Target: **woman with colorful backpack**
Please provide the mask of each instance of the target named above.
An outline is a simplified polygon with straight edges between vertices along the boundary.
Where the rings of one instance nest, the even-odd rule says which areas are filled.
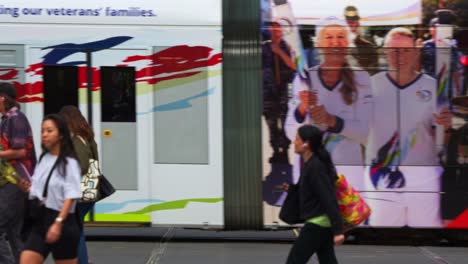
[[[334,249],[334,245],[339,245],[344,242],[343,219],[337,203],[335,185],[337,180],[337,176],[335,168],[330,156],[323,144],[322,137],[323,133],[316,127],[309,125],[305,125],[299,128],[294,142],[295,152],[301,156],[304,163],[302,167],[298,184],[293,187],[298,187],[298,198],[299,208],[297,220],[305,223],[288,256],[286,264],[298,264],[307,263],[311,256],[316,252],[318,256],[319,262],[329,264],[338,263],[336,257]],[[288,186],[289,189],[294,186]]]

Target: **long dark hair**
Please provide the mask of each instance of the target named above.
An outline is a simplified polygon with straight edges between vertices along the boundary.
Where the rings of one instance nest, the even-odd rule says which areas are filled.
[[[92,142],[94,139],[94,134],[92,129],[80,111],[76,106],[67,105],[60,110],[59,114],[67,124],[69,129],[74,135],[83,137],[85,139],[89,142]]]
[[[313,153],[325,166],[327,170],[327,173],[331,178],[334,182],[337,179],[336,170],[333,162],[329,153],[325,148],[323,144],[323,132],[315,126],[309,125],[302,125],[298,130],[299,137],[305,142],[306,142]]]
[[[74,158],[76,159],[75,151],[71,137],[70,132],[67,125],[60,115],[56,114],[49,114],[44,118],[42,122],[49,120],[53,122],[57,127],[60,138],[60,147],[59,154],[57,160],[57,167],[59,172],[64,178],[66,175],[66,165],[68,164],[67,157]],[[44,155],[50,151],[45,148],[41,143],[41,146],[43,151],[40,157],[40,161]]]

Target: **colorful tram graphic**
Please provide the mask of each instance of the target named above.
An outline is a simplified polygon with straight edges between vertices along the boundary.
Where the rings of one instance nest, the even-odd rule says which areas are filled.
[[[197,118],[191,111],[195,106],[200,111],[201,119],[207,119],[207,104],[221,89],[219,84],[221,56],[218,48],[199,45],[179,45],[150,49],[111,49],[133,38],[126,36],[117,36],[93,42],[81,44],[65,44],[29,49],[30,54],[38,55],[38,62],[29,64],[25,67],[1,68],[0,80],[13,83],[18,93],[18,100],[22,105],[23,110],[30,116],[37,144],[39,139],[38,126],[43,115],[56,112],[63,106],[69,104],[80,106],[83,112],[87,113],[87,96],[88,70],[91,71],[94,120],[94,128],[101,147],[101,161],[104,169],[113,180],[119,190],[115,196],[103,201],[95,207],[95,221],[152,222],[151,214],[159,211],[182,210],[188,207],[196,207],[198,203],[204,207],[212,205],[222,208],[222,196],[218,193],[193,196],[187,190],[187,197],[161,198],[152,197],[141,191],[140,185],[145,186],[156,183],[138,176],[143,172],[137,166],[146,159],[146,167],[157,162],[157,158],[148,159],[151,139],[146,138],[147,142],[142,141],[141,136],[148,137],[154,127],[149,126],[154,115],[184,111],[193,118]],[[79,60],[70,59],[83,54],[89,49],[92,57],[97,56],[89,70],[83,55]],[[17,56],[18,46],[8,45],[1,47]],[[193,166],[208,166],[209,160],[205,159],[196,159]],[[152,102],[159,92],[168,99],[158,98],[157,105]],[[199,223],[208,222],[220,225],[215,219],[204,219]],[[159,153],[163,164],[172,157],[164,157],[164,153]],[[142,128],[137,127],[139,122],[144,123]],[[185,162],[190,166],[190,156]],[[137,132],[138,128],[146,131]],[[202,140],[207,144],[208,138]],[[143,145],[139,148],[140,140]],[[107,53],[101,56],[100,52]],[[115,166],[120,163],[120,168]],[[158,183],[160,187],[164,184]]]
[[[27,19],[26,15],[6,17],[8,6],[15,6],[13,0],[3,6],[5,15],[0,18],[2,24],[1,33],[9,36],[0,42],[0,81],[12,83],[16,89],[21,107],[30,120],[38,153],[40,153],[40,124],[44,115],[58,111],[62,106],[71,104],[79,107],[92,123],[99,148],[99,153],[102,169],[118,190],[113,196],[98,203],[94,210],[94,222],[124,222],[167,225],[199,226],[206,225],[223,226],[222,162],[221,81],[221,5],[213,1],[200,2],[201,7],[209,2],[212,14],[201,19],[175,20],[169,14],[178,14],[176,6],[160,12],[161,7],[144,1],[138,2],[141,6],[154,11],[157,15],[148,17],[121,16],[117,17],[89,17],[85,20],[70,21],[71,17],[62,17],[50,22],[47,12],[34,17],[35,21],[22,23],[17,19]],[[82,1],[82,9],[86,10],[96,5],[91,1]],[[31,3],[24,2],[20,10],[26,10]],[[49,0],[44,6],[58,4]],[[199,26],[188,27],[192,22]]]
[[[223,159],[223,116],[221,0],[196,1],[205,8],[196,7],[193,1],[181,0],[187,9],[196,8],[211,14],[206,16],[179,16],[180,7],[172,5],[165,9],[156,4],[141,0],[142,9],[156,10],[151,17],[124,16],[106,17],[102,14],[86,20],[63,16],[51,21],[47,13],[34,17],[0,15],[0,81],[10,82],[15,86],[22,109],[31,121],[37,150],[40,151],[40,123],[45,114],[56,112],[63,106],[70,104],[79,106],[85,116],[89,116],[94,129],[103,171],[118,190],[114,195],[96,204],[93,217],[96,222],[136,223],[221,228],[225,225]],[[304,118],[300,122],[295,110],[301,102],[298,92],[319,87],[324,88],[319,95],[325,102],[327,85],[321,84],[320,68],[323,52],[309,44],[318,37],[309,28],[317,29],[320,22],[332,15],[345,24],[344,7],[333,1],[332,8],[322,14],[304,12],[316,7],[300,8],[307,2],[298,0],[282,1],[259,0],[262,4],[263,87],[263,115],[257,118],[262,131],[263,173],[263,208],[264,228],[285,224],[278,219],[278,212],[286,195],[277,188],[284,182],[296,182],[301,161],[293,151],[294,134],[298,124],[311,121]],[[444,194],[441,183],[447,168],[439,163],[416,162],[402,165],[402,160],[412,155],[413,148],[421,147],[418,140],[427,136],[421,129],[431,127],[435,141],[437,125],[425,123],[403,135],[399,125],[394,123],[389,137],[383,139],[384,144],[375,148],[375,158],[365,158],[367,138],[354,145],[348,144],[349,134],[329,133],[326,141],[330,151],[338,149],[345,157],[343,162],[336,162],[338,168],[372,205],[374,214],[362,227],[391,227],[468,228],[468,192],[465,181],[454,190],[457,194],[445,202],[457,202],[456,212],[448,212],[450,219],[442,218]],[[439,50],[450,50],[449,55],[436,52],[432,55],[437,61],[430,81],[435,87],[416,87],[412,95],[420,105],[438,99],[451,109],[458,123],[451,128],[458,132],[457,139],[442,144],[446,152],[465,157],[465,124],[466,68],[456,62],[462,61],[463,49],[458,49],[455,57],[452,49],[445,47]],[[428,23],[422,13],[423,1],[398,1],[393,12],[374,14],[367,10],[376,10],[369,0],[369,8],[356,6],[362,17],[362,33],[376,25],[386,27],[373,35],[375,51],[356,59],[353,53],[357,47],[348,48],[351,67],[359,66],[359,59],[366,61],[377,58],[372,74],[364,69],[356,70],[355,75],[368,77],[370,95],[362,98],[363,102],[375,106],[374,86],[381,86],[388,77],[380,74],[388,69],[387,49],[383,48],[384,35],[393,27],[406,27],[414,31],[419,26],[428,31]],[[283,51],[288,51],[295,68],[289,70],[268,50],[273,32],[271,24],[280,25]],[[352,106],[330,104],[327,109],[346,120],[358,121]],[[421,202],[417,206],[426,208],[428,213],[413,216],[403,204],[413,199]],[[454,175],[466,175],[464,164],[450,165]],[[431,188],[415,185],[406,176],[413,173]],[[283,68],[283,72],[265,70],[268,66],[266,60]],[[93,1],[82,1],[82,10],[95,9]],[[450,31],[439,27],[438,33],[453,41]],[[391,222],[379,221],[389,215],[402,217]],[[285,90],[266,95],[264,91],[272,87]],[[389,210],[378,210],[379,203],[390,203]],[[456,162],[462,160],[446,154],[448,160]],[[459,92],[455,97],[452,91],[456,85]],[[57,1],[45,1],[45,5],[54,5]],[[458,71],[460,77],[454,81],[453,74]],[[325,1],[308,1],[316,5]],[[416,106],[411,111],[417,112],[421,109]],[[421,74],[430,75],[421,68]],[[385,191],[378,189],[387,184]],[[391,113],[401,113],[399,108]]]

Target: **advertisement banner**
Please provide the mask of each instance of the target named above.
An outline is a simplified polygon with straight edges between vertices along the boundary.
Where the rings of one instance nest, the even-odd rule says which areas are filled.
[[[199,1],[185,0],[179,0],[171,2],[163,1],[133,0],[135,1],[112,1],[108,0],[98,1],[87,0],[77,1],[61,1],[57,0],[35,1],[31,0],[27,1],[23,1],[5,0],[0,3],[0,23],[44,23],[87,24],[150,25],[221,25],[221,0],[203,0]],[[196,16],[192,11],[197,9]]]
[[[459,65],[463,50],[459,49],[451,29],[453,20],[446,19],[459,13],[457,9],[451,10],[446,6],[434,6],[434,12],[421,19],[421,1],[395,1],[390,8],[381,1],[306,1],[292,0],[285,4],[271,6],[272,23],[264,23],[263,62],[263,111],[262,115],[263,133],[263,186],[265,225],[281,223],[277,215],[286,196],[285,185],[298,184],[307,172],[302,169],[308,158],[304,154],[316,143],[300,137],[297,130],[303,125],[312,125],[323,131],[322,144],[330,155],[338,174],[342,174],[372,209],[372,213],[363,226],[382,227],[444,228],[468,228],[468,180],[460,176],[468,173],[468,105],[466,67]],[[407,17],[408,6],[417,6],[417,15],[410,20],[395,19],[381,20],[387,27],[363,27],[363,25],[380,25],[375,18],[386,12],[394,17]],[[427,21],[420,32],[400,24],[420,24],[422,20]],[[317,22],[315,27],[308,26],[313,20],[303,20],[305,12]],[[310,177],[321,177],[318,172]]]

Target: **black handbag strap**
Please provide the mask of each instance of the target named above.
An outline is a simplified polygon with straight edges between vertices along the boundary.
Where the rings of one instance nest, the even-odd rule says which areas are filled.
[[[54,164],[50,171],[45,184],[42,196],[44,200],[47,196],[48,192],[48,187],[51,176],[58,162],[58,156],[57,159]]]

